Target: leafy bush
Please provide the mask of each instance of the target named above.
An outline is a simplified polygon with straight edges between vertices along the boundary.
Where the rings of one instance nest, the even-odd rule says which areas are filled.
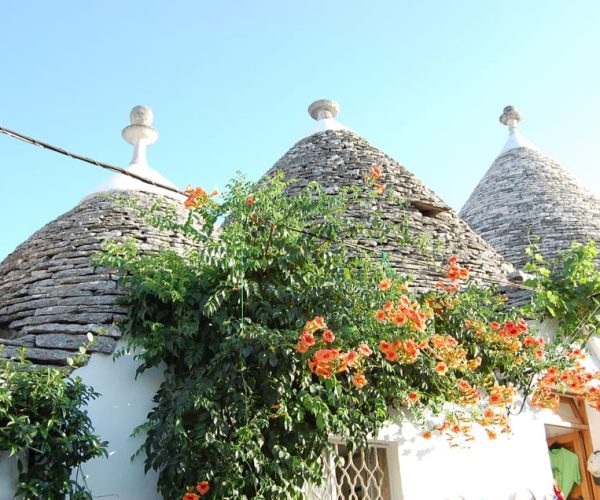
[[[28,499],[61,499],[67,496],[72,499],[86,499],[93,498],[87,488],[72,479],[72,472],[87,460],[105,455],[107,446],[94,432],[90,419],[84,408],[89,401],[100,396],[78,378],[64,378],[65,373],[53,368],[35,367],[22,360],[0,360],[0,449],[7,450],[19,457],[18,466],[19,470],[18,485],[16,494]]]
[[[531,259],[524,269],[532,274],[527,284],[535,288],[536,292],[526,312],[529,316],[541,319],[548,317],[556,319],[559,325],[558,333],[563,343],[579,342],[585,344],[588,336],[600,333],[600,271],[597,264],[598,251],[594,240],[584,244],[574,242],[568,250],[562,252],[554,259],[549,261],[542,256],[536,244],[526,250]]]

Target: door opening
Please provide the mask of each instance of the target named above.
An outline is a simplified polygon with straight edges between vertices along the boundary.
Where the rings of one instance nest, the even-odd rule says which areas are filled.
[[[580,482],[572,485],[571,491],[565,492],[565,498],[572,500],[600,500],[600,487],[595,485],[592,477],[587,470],[586,464],[588,456],[593,452],[584,403],[575,397],[575,396],[560,396],[560,402],[557,418],[550,424],[545,424],[546,437],[549,448],[549,453],[554,453],[555,468],[559,462],[568,464],[571,458],[575,464],[575,455],[577,458]],[[550,452],[552,448],[558,449],[554,452]],[[569,465],[562,465],[568,469]],[[560,451],[562,449],[568,452]]]

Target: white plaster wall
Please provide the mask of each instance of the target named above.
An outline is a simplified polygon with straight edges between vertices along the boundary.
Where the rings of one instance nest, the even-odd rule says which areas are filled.
[[[600,450],[600,413],[586,403],[586,411],[588,418],[588,423],[593,447],[594,451]]]
[[[17,456],[10,456],[9,451],[0,451],[0,500],[13,500],[16,489],[16,482],[18,477],[17,460]]]
[[[513,435],[500,437],[491,442],[483,432],[467,448],[451,447],[445,437],[433,437],[430,441],[421,437],[421,431],[409,423],[386,428],[380,435],[380,439],[397,442],[398,448],[399,478],[394,480],[395,470],[391,474],[393,483],[402,491],[395,491],[394,500],[448,500],[452,499],[477,500],[513,500],[518,492],[523,494],[529,490],[539,499],[551,499],[552,479],[543,422],[539,413],[527,412],[513,418]]]
[[[591,438],[594,451],[600,450],[600,412],[599,412],[586,403],[586,410]],[[591,371],[600,370],[600,336],[592,335],[587,343],[587,347],[590,354],[586,358],[585,366]]]
[[[156,490],[157,474],[151,471],[144,475],[144,456],[138,456],[132,462],[131,457],[143,441],[143,437],[131,438],[131,433],[135,427],[144,422],[153,405],[152,399],[162,380],[162,370],[158,369],[149,370],[135,379],[135,371],[138,365],[130,354],[114,361],[111,355],[94,354],[86,366],[75,371],[74,375],[80,376],[86,384],[90,385],[103,396],[89,403],[88,411],[95,429],[102,439],[109,441],[108,458],[94,459],[81,466],[87,482],[95,498],[101,497],[107,500],[114,499],[132,499],[159,500],[163,498]]]

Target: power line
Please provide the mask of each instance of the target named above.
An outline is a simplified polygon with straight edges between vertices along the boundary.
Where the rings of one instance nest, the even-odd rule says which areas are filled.
[[[64,149],[24,135],[6,128],[0,126],[0,132],[6,135],[17,139],[29,144],[33,145],[58,153],[76,160],[82,161],[113,172],[128,176],[144,183],[152,185],[171,192],[187,196],[184,192],[170,186],[157,182],[134,173],[130,172],[123,168],[98,161],[94,159],[70,152]]]
[[[117,173],[133,178],[139,181],[180,195],[187,196],[187,193],[172,187],[152,180],[126,170],[126,169],[103,162],[65,150],[64,148],[58,147],[3,127],[0,127],[0,132],[8,136],[22,141],[89,164]],[[329,238],[301,229],[291,227],[284,224],[283,226],[289,230],[334,243],[343,245],[347,247],[365,251],[378,257],[374,249],[357,243],[351,243],[341,240],[336,240]],[[398,256],[392,255],[390,259],[399,263],[408,262],[430,266],[445,271],[445,266],[433,261],[427,261],[408,256]],[[483,279],[478,277],[481,281],[513,287],[531,291],[534,290],[533,288],[506,280],[496,279],[488,277]]]

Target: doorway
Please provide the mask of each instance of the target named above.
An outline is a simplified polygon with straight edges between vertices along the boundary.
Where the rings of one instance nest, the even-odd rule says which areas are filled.
[[[546,439],[549,447],[558,447],[563,448],[575,454],[578,458],[581,480],[580,484],[574,484],[566,499],[573,500],[600,500],[600,486],[594,484],[593,478],[587,470],[587,459],[593,451],[587,418],[584,403],[573,396],[560,396],[560,402],[557,415],[553,418],[551,423],[545,425]]]

